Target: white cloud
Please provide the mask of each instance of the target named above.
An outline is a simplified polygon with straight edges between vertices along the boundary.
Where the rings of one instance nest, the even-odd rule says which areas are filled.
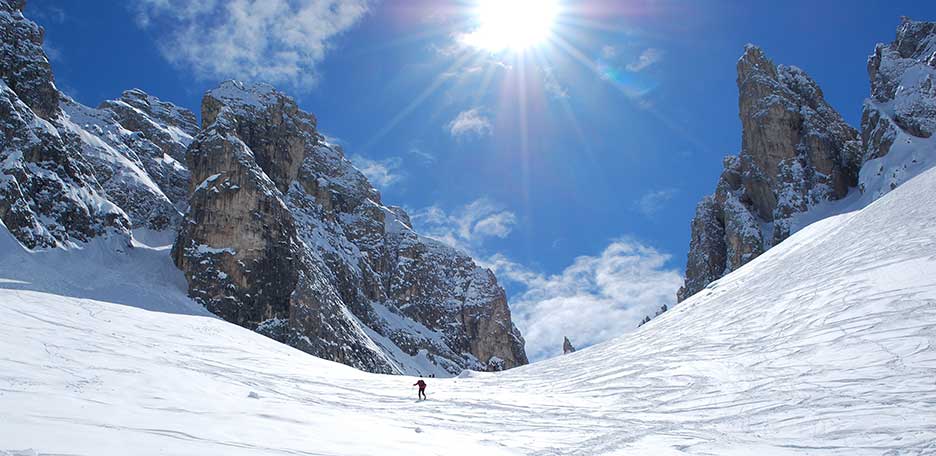
[[[662,50],[654,48],[647,48],[638,56],[637,60],[626,65],[626,70],[633,72],[639,72],[661,61],[664,55]]]
[[[193,71],[196,77],[208,79],[237,78],[289,84],[299,88],[308,88],[317,81],[316,65],[324,59],[331,40],[357,23],[369,10],[369,0],[203,0],[199,1],[179,0],[136,0],[137,23],[142,27],[150,28],[162,37],[158,41],[159,50],[167,60],[181,68]]]
[[[642,195],[641,197],[634,201],[634,205],[638,211],[647,216],[651,216],[655,214],[669,201],[674,197],[678,190],[669,188],[671,189],[665,189],[650,191]]]
[[[509,236],[517,222],[516,215],[498,204],[486,198],[481,198],[451,212],[448,212],[435,206],[412,212],[411,218],[420,232],[469,253],[477,249],[488,238],[505,238]]]
[[[547,93],[555,99],[565,99],[569,96],[567,90],[558,80],[552,67],[547,66],[542,68],[544,89]]]
[[[516,218],[513,213],[504,211],[488,215],[477,222],[474,227],[474,232],[479,235],[483,236],[492,237],[504,238],[508,236],[512,230],[513,226],[516,222]]]
[[[381,189],[389,187],[403,179],[403,174],[398,171],[401,165],[401,160],[397,157],[393,157],[383,160],[377,161],[358,155],[352,155],[350,159],[354,166],[360,170],[368,179],[372,184]]]
[[[568,336],[577,347],[586,346],[601,342],[633,330],[645,315],[651,315],[664,304],[670,306],[674,303],[676,291],[683,282],[678,270],[665,267],[670,256],[633,240],[622,239],[612,242],[599,256],[580,256],[560,274],[545,275],[513,262],[502,255],[494,255],[487,262],[501,280],[509,280],[522,285],[526,290],[510,298],[513,319],[526,339],[526,351],[532,361],[560,354],[563,337]]]
[[[601,50],[601,54],[603,58],[607,59],[611,59],[617,56],[617,50],[614,46],[610,45],[604,45]]]
[[[493,130],[490,120],[481,112],[479,108],[473,108],[459,113],[446,127],[454,138],[461,138],[467,136],[474,136],[483,137],[491,134]]]

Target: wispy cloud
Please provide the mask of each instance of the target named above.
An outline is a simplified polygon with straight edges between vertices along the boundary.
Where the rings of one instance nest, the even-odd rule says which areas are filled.
[[[664,53],[662,50],[655,48],[646,49],[638,56],[636,60],[626,65],[626,70],[633,72],[639,72],[661,61],[664,57]]]
[[[407,151],[407,155],[414,157],[424,164],[428,165],[434,163],[437,159],[435,155],[425,150],[420,146],[418,142],[414,142]]]
[[[194,2],[187,0],[135,0],[134,7],[138,24],[159,35],[158,45],[163,57],[180,68],[192,70],[196,77],[207,79],[240,78],[289,84],[298,89],[309,89],[318,79],[316,67],[324,58],[333,39],[356,24],[369,10],[369,0],[205,0]]]
[[[555,99],[565,99],[569,96],[567,90],[558,80],[552,67],[547,66],[542,68],[544,91]]]
[[[47,57],[51,61],[60,63],[64,60],[62,51],[58,46],[52,43],[49,39],[45,39],[42,45],[42,47]]]
[[[461,112],[450,122],[446,126],[452,137],[457,139],[465,137],[481,137],[491,135],[493,130],[490,120],[483,114],[479,108],[472,108]]]
[[[41,24],[60,24],[65,22],[67,18],[66,11],[62,8],[57,6],[45,4],[39,4],[37,7],[29,10],[29,16],[36,19]]]
[[[391,157],[383,160],[377,161],[369,159],[360,155],[352,155],[350,159],[354,166],[360,170],[368,179],[372,184],[381,189],[385,189],[402,180],[405,176],[400,172],[401,160],[399,157]]]
[[[663,208],[676,194],[678,190],[671,188],[655,190],[644,193],[634,201],[634,205],[637,210],[646,216],[653,216]]]
[[[412,220],[420,232],[469,253],[476,251],[485,240],[492,238],[505,238],[509,236],[517,222],[516,215],[499,204],[487,198],[480,198],[464,206],[449,212],[437,206],[432,206],[421,210],[411,211]]]
[[[641,319],[663,305],[672,305],[682,280],[679,271],[666,266],[670,256],[633,240],[621,239],[609,244],[599,256],[580,256],[559,274],[545,275],[511,261],[503,255],[494,255],[487,262],[501,280],[510,280],[523,286],[526,290],[510,298],[513,318],[526,339],[526,351],[533,361],[561,353],[562,337],[567,336],[578,346],[586,346],[601,342],[633,330]]]

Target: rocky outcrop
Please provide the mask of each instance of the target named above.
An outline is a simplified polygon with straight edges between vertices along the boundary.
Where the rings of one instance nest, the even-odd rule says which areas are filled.
[[[527,363],[521,336],[512,323],[504,292],[491,272],[480,268],[465,254],[415,233],[404,210],[383,205],[379,194],[345,158],[340,148],[327,142],[317,131],[315,117],[298,109],[294,101],[269,86],[228,81],[205,95],[202,108],[203,128],[187,152],[187,164],[192,173],[190,207],[173,252],[176,264],[187,274],[190,295],[227,320],[258,331],[313,354],[374,372],[457,373],[464,369],[499,370]]]
[[[800,70],[790,67],[774,67],[758,48],[748,47],[738,64],[738,79],[743,137],[741,155],[727,158],[715,195],[699,203],[693,223],[685,286],[679,291],[678,300],[685,299],[723,275],[736,269],[797,230],[796,219],[822,201],[840,199],[855,185],[862,194],[859,204],[868,204],[923,171],[936,165],[936,110],[936,23],[914,21],[903,17],[891,44],[878,44],[867,62],[872,94],[864,103],[859,143],[855,141],[855,133],[823,99],[820,89]]]
[[[843,198],[857,182],[861,158],[861,149],[857,134],[825,100],[817,84],[799,68],[773,64],[758,47],[748,45],[737,66],[740,116],[742,127],[742,149],[738,156],[727,157],[714,195],[706,198],[699,204],[693,221],[685,284],[677,294],[680,301],[699,291],[709,283],[740,267],[788,236],[796,229],[796,218],[821,202]]]
[[[163,102],[138,90],[124,92],[120,99],[105,102],[97,109],[86,107],[64,95],[60,95],[62,116],[59,122],[60,129],[69,131],[78,141],[83,156],[90,165],[107,198],[127,213],[134,229],[144,228],[156,231],[173,231],[177,228],[187,204],[189,173],[183,162],[175,158],[182,155],[197,131],[193,113]]]
[[[80,139],[62,127],[63,117],[58,107],[59,94],[55,87],[47,59],[42,50],[42,30],[34,23],[25,19],[22,14],[23,2],[0,1],[0,35],[3,39],[0,55],[0,201],[0,219],[17,239],[27,248],[46,248],[69,245],[109,233],[123,240],[117,245],[129,244],[130,223],[125,213],[116,205],[107,199],[90,166],[81,154]]]
[[[860,189],[869,197],[878,198],[933,165],[936,154],[936,140],[932,137],[936,129],[936,23],[914,21],[902,17],[895,40],[889,44],[878,44],[868,60],[868,69],[871,85],[871,97],[865,101],[861,123],[864,165],[860,174]]]
[[[6,84],[34,114],[48,121],[56,115],[58,107],[58,91],[55,86],[50,64],[42,48],[45,30],[23,16],[22,11],[25,5],[25,0],[1,0],[0,5],[0,37],[2,41],[0,48],[0,77]]]
[[[568,338],[569,337],[564,337],[563,346],[563,354],[567,354],[572,353],[576,351],[575,347],[573,346]]]

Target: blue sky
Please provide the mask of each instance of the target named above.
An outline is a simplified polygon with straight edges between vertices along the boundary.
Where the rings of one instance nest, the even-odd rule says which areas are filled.
[[[799,65],[818,81],[830,103],[855,127],[868,89],[866,58],[877,42],[891,42],[901,15],[936,21],[936,2],[785,1],[781,2],[584,0],[563,2],[549,41],[522,52],[493,52],[468,45],[464,39],[479,27],[473,1],[249,0],[186,2],[180,0],[80,1],[29,0],[25,14],[46,27],[47,47],[60,89],[93,107],[133,86],[198,112],[201,94],[226,78],[264,80],[293,95],[304,109],[317,114],[320,130],[340,143],[383,193],[384,202],[409,208],[420,230],[467,250],[498,272],[534,359],[557,353],[566,334],[578,345],[589,345],[631,329],[646,312],[673,301],[688,250],[689,224],[697,200],[713,191],[723,156],[737,153],[740,144],[735,65],[745,43],[759,44],[776,63]]]

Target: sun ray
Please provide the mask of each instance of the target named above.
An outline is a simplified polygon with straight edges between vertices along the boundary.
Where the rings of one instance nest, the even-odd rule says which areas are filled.
[[[400,111],[363,146],[362,151],[368,150],[381,139],[385,136],[404,119],[422,104],[446,82],[452,77],[451,75],[464,65],[469,58],[477,56],[472,53],[464,52],[461,56],[454,61],[449,67],[434,78],[431,84]]]
[[[638,95],[644,95],[635,93],[633,88],[627,87],[622,81],[614,79],[612,75],[605,72],[600,64],[590,59],[583,53],[560,37],[554,36],[552,40],[561,49],[577,61],[585,66],[601,78],[608,81],[629,100],[632,104],[637,105]],[[638,108],[649,114],[679,136],[702,150],[708,149],[697,138],[678,124],[672,121],[651,106],[644,104]]]

